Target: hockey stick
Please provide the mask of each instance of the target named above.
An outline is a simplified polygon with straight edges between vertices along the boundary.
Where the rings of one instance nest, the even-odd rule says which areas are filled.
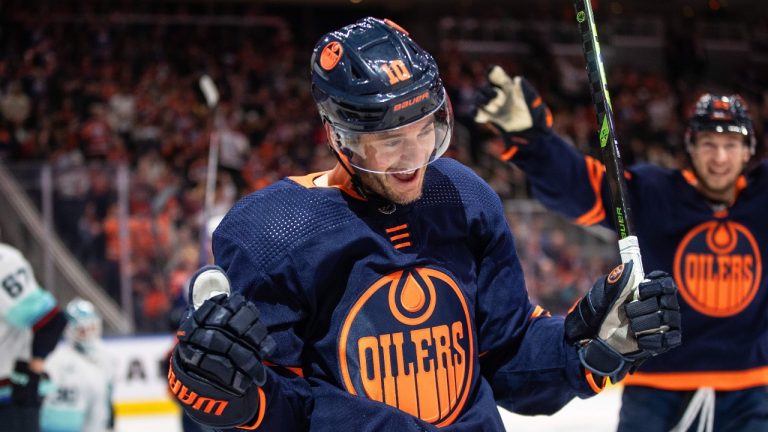
[[[209,141],[209,153],[207,170],[202,222],[200,230],[200,241],[199,262],[200,266],[208,265],[209,255],[209,246],[208,225],[214,198],[218,163],[218,138],[215,132],[215,113],[219,98],[219,92],[213,80],[206,74],[201,77],[199,81],[199,86],[208,107],[210,123],[214,129],[211,133]]]
[[[574,0],[577,20],[582,38],[583,50],[592,98],[597,112],[601,158],[606,168],[607,179],[611,195],[612,216],[619,238],[618,244],[622,262],[634,261],[634,271],[637,275],[636,281],[642,281],[644,277],[640,250],[634,227],[618,142],[616,138],[610,96],[608,91],[606,77],[598,40],[596,26],[590,0]]]

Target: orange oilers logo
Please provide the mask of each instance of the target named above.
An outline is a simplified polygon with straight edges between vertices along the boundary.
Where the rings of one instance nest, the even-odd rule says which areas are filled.
[[[322,50],[320,57],[320,65],[324,70],[329,71],[333,69],[338,63],[342,57],[343,49],[342,45],[336,41],[332,41],[325,46]]]
[[[742,311],[750,304],[758,289],[762,271],[760,250],[751,232],[741,224],[731,221],[717,220],[703,223],[691,230],[684,238],[676,251],[674,263],[674,277],[684,300],[700,313],[715,317],[726,317],[734,315]]]
[[[453,423],[464,406],[471,388],[475,347],[469,311],[465,297],[455,281],[444,272],[429,268],[414,268],[388,274],[369,287],[351,308],[343,324],[339,340],[339,361],[344,387],[352,394],[385,403],[439,427]]]

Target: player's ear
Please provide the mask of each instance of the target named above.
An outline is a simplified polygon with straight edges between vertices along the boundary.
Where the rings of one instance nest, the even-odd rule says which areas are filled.
[[[689,129],[687,129],[685,133],[684,140],[684,145],[686,152],[690,155],[692,154],[694,143],[693,144],[694,139],[693,132]]]

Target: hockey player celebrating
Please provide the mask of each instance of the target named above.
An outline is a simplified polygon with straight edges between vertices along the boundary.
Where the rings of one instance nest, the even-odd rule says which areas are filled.
[[[658,268],[673,275],[682,296],[681,314],[686,335],[684,347],[644,362],[637,373],[625,379],[619,431],[686,431],[699,416],[700,430],[736,431],[768,431],[768,314],[768,287],[761,263],[766,260],[768,193],[768,162],[763,161],[748,173],[743,172],[756,146],[752,120],[741,97],[706,94],[699,98],[688,121],[686,144],[692,168],[674,171],[646,164],[629,167],[625,174],[645,268]],[[493,125],[500,132],[507,147],[501,156],[526,172],[535,197],[548,207],[558,211],[580,224],[611,226],[609,193],[602,163],[580,153],[552,132],[552,116],[534,88],[522,77],[511,78],[498,66],[489,69],[488,84],[479,91],[476,121]]]
[[[46,360],[46,370],[49,374],[54,388],[45,398],[41,413],[41,432],[101,432],[112,430],[113,420],[112,389],[114,380],[113,361],[101,344],[102,321],[93,304],[80,298],[75,298],[68,303],[65,309],[68,321],[65,333],[65,343],[61,344]]]
[[[45,385],[44,360],[55,347],[66,324],[66,319],[57,306],[53,296],[39,287],[31,267],[20,251],[9,245],[0,243],[0,415],[3,431],[14,432],[33,432],[39,430],[39,411]]]
[[[655,271],[638,289],[639,300],[630,302],[637,284],[629,262],[599,280],[566,320],[550,316],[529,302],[520,265],[498,195],[472,171],[453,160],[442,158],[451,138],[453,115],[433,58],[392,21],[368,18],[325,35],[316,46],[311,61],[312,91],[338,163],[331,171],[284,179],[241,200],[229,212],[212,236],[216,267],[201,269],[192,282],[194,312],[181,323],[169,373],[169,386],[192,418],[218,429],[235,428],[264,431],[428,431],[440,428],[456,431],[503,431],[497,404],[519,413],[553,413],[575,396],[587,397],[599,392],[607,376],[616,382],[643,360],[680,343],[679,320],[673,279]]]

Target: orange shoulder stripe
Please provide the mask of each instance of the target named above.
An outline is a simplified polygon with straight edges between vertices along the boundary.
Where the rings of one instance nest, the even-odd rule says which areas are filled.
[[[300,176],[293,176],[287,177],[291,180],[297,183],[306,188],[313,188],[318,187],[314,184],[314,180],[327,172],[316,172]]]
[[[690,170],[686,169],[681,171],[681,173],[683,177],[691,186],[696,187],[698,186],[698,180],[695,174]]]
[[[745,176],[744,175],[740,175],[737,180],[736,182],[735,189],[735,195],[734,199],[737,199],[738,197],[741,193],[747,186],[747,180]]]
[[[319,172],[308,174],[301,176],[289,176],[288,178],[293,181],[302,186],[309,189],[313,188],[317,188],[318,186],[314,184],[315,179],[329,172],[325,171],[323,172]],[[331,187],[336,188],[349,195],[357,199],[365,201],[365,199],[361,196],[352,188],[344,184],[338,185],[331,185],[327,187]]]
[[[536,305],[533,312],[532,312],[530,318],[529,316],[529,320],[532,320],[539,317],[540,316],[547,316],[547,317],[551,316],[551,313],[540,306]]]

